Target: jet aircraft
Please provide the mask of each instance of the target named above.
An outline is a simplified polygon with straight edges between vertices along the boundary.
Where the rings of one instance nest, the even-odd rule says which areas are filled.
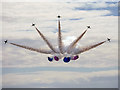
[[[4,43],[7,44],[8,40],[5,40]]]

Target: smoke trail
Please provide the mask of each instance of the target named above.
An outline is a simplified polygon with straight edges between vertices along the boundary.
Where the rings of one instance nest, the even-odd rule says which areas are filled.
[[[51,51],[47,51],[39,49],[37,49],[30,47],[22,45],[20,45],[13,43],[9,43],[11,44],[19,47],[33,51],[40,52],[38,53],[50,54],[53,52]]]
[[[86,32],[88,30],[85,30],[80,36],[69,45],[67,53],[71,53],[72,49],[76,46],[77,42],[81,39]]]
[[[58,37],[59,49],[62,54],[63,54],[63,46],[61,33],[60,20],[58,22]]]
[[[55,52],[56,53],[57,53],[55,49],[54,47],[53,49],[53,47],[50,43],[40,31],[35,27],[35,28],[39,34],[47,44],[51,50]]]
[[[97,44],[86,47],[81,49],[81,48],[76,52],[75,53],[75,54],[79,54],[89,50],[98,46],[106,42],[107,41],[102,41],[104,42],[101,42]]]

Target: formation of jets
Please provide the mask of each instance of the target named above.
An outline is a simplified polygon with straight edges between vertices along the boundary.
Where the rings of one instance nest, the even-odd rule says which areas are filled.
[[[52,56],[48,57],[48,59],[51,63],[53,60],[58,61],[63,58],[63,61],[66,63],[70,62],[72,59],[73,61],[78,59],[79,58],[79,54],[80,54],[91,49],[103,44],[104,43],[107,41],[111,42],[110,41],[110,40],[108,37],[107,40],[100,42],[96,44],[81,48],[77,48],[76,46],[78,42],[79,40],[80,42],[80,40],[87,31],[88,29],[92,29],[91,28],[90,26],[87,26],[87,29],[76,39],[72,42],[71,43],[67,48],[68,49],[63,49],[65,48],[64,45],[63,41],[62,40],[61,27],[60,22],[60,18],[62,17],[58,16],[58,49],[54,48],[56,47],[52,45],[48,40],[40,31],[33,22],[32,26],[35,27],[36,30],[39,34],[41,38],[45,41],[48,46],[49,46],[50,50],[38,49],[27,46],[17,44],[13,43],[8,43],[25,49],[26,49],[40,53],[46,54],[50,54]],[[8,40],[5,40],[4,43],[7,44]]]

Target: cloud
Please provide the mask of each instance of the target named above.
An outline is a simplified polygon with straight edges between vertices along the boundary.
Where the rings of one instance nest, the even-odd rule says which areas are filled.
[[[117,7],[118,3],[117,2],[111,3],[113,2],[98,2],[100,3],[96,2],[90,2],[86,3],[82,3],[81,5],[79,3],[77,7],[79,7],[81,9],[88,10],[93,10],[91,9],[95,10],[93,9],[100,10],[107,9],[111,7]],[[79,6],[79,5],[80,5],[80,6]]]
[[[39,83],[36,85],[40,85],[36,87],[44,87],[42,86],[49,87],[51,85],[53,85],[55,83],[58,85],[56,86],[52,86],[54,87],[59,87],[60,89],[60,85],[67,85],[70,87],[74,87],[74,84],[76,87],[78,84],[80,88],[82,84],[83,86],[81,87],[86,87],[86,83],[91,82],[95,81],[94,82],[95,85],[96,81],[98,84],[98,80],[94,81],[94,80],[99,78],[99,80],[103,78],[107,78],[107,77],[111,78],[115,77],[116,80],[118,78],[116,77],[118,73],[116,70],[112,70],[108,71],[104,71],[84,73],[82,72],[60,72],[54,71],[56,72],[52,71],[43,71],[32,73],[23,73],[9,74],[3,75],[3,79],[4,79],[3,83],[3,87],[7,87],[11,88],[14,87],[14,88],[20,85],[22,85],[26,87],[27,85],[28,89],[30,87],[34,87],[34,84],[37,83]],[[104,80],[103,81],[108,83],[108,82],[106,79]],[[109,81],[109,84],[111,82],[112,84],[112,81]],[[96,86],[92,86],[93,89]],[[72,86],[69,86],[69,85],[73,84]],[[117,85],[113,86],[113,87],[117,87],[115,86]],[[29,85],[33,84],[32,85],[32,86]],[[23,86],[22,88],[24,88]],[[43,84],[45,85],[42,85]]]
[[[2,76],[1,74],[0,76],[0,87],[2,90]],[[1,72],[0,70],[0,75],[1,73]]]
[[[8,3],[3,3],[3,22],[2,20],[3,26],[3,37],[2,41],[8,38],[8,42],[13,42],[18,44],[25,45],[38,48],[48,48],[44,41],[40,37],[33,27],[31,27],[31,23],[35,23],[42,33],[50,40],[53,45],[57,46],[57,33],[54,33],[54,31],[57,31],[57,14],[62,16],[61,20],[61,24],[63,39],[68,38],[70,35],[76,38],[85,30],[87,25],[91,25],[91,30],[89,30],[79,43],[80,46],[84,46],[88,45],[105,40],[107,37],[111,38],[111,42],[105,44],[90,51],[84,53],[80,55],[80,59],[76,61],[72,61],[67,64],[61,60],[58,62],[55,61],[50,63],[46,60],[49,55],[40,54],[40,53],[33,52],[17,47],[8,44],[4,45],[3,43],[3,68],[5,69],[6,67],[11,68],[19,68],[46,67],[50,67],[54,68],[59,67],[82,68],[80,67],[87,68],[100,68],[99,72],[95,71],[95,72],[64,72],[50,71],[52,72],[45,71],[30,73],[16,73],[12,74],[9,72],[3,76],[4,82],[4,87],[72,87],[70,86],[79,87],[89,87],[87,88],[94,87],[117,87],[117,70],[111,70],[102,71],[103,68],[117,67],[118,63],[118,17],[114,15],[111,10],[106,8],[111,7],[116,8],[116,3],[107,3],[103,2],[97,3],[80,3],[60,2],[62,3],[56,2],[52,3],[48,2],[32,3],[27,3],[23,2],[19,3],[10,3],[6,2]],[[93,9],[91,10],[87,10],[90,7]],[[87,9],[85,10],[81,9],[81,7]],[[105,8],[105,9],[98,10],[101,8]],[[72,81],[74,83],[68,83]],[[108,0],[103,0],[106,1]]]
[[[30,27],[31,23],[36,23],[37,27],[44,33],[47,33],[45,34],[49,37],[55,36],[54,35],[52,32],[57,29],[56,21],[56,17],[58,14],[62,15],[62,30],[71,31],[76,30],[79,28],[78,26],[82,27],[84,26],[83,30],[87,24],[91,24],[92,22],[96,27],[96,23],[100,24],[99,19],[100,21],[102,16],[104,18],[101,20],[105,20],[105,18],[111,19],[114,20],[118,20],[116,19],[112,19],[112,17],[105,17],[103,16],[111,14],[111,11],[107,10],[93,10],[89,11],[83,10],[74,10],[76,6],[79,7],[85,7],[90,5],[85,5],[88,3],[60,3],[62,4],[56,3],[44,3],[40,2],[42,3],[18,3],[20,4],[14,3],[3,3],[3,29],[4,29],[3,33],[3,37],[8,38],[14,38],[13,35],[17,37],[15,38],[36,38],[36,33],[34,29],[35,28]],[[99,6],[98,3],[90,3],[91,5],[90,7],[95,6],[93,5]],[[74,21],[69,19],[74,18],[74,19],[79,18],[83,18],[80,20]],[[26,30],[33,30],[30,32],[24,31]],[[113,22],[109,23],[109,24],[113,24]],[[108,22],[107,20],[106,24],[108,24]],[[48,14],[49,12],[49,16]],[[97,23],[96,21],[97,19]],[[6,26],[7,24],[7,28]],[[105,4],[106,6],[106,3]],[[18,9],[20,10],[17,10]]]
[[[58,62],[55,61],[51,62],[48,61],[47,58],[49,55],[39,54],[41,53],[32,52],[28,50],[23,49],[15,46],[13,46],[9,44],[3,46],[3,67],[31,67],[44,66],[59,67],[57,66],[66,67],[96,67],[94,68],[99,67],[106,67],[117,66],[117,60],[118,60],[116,56],[117,52],[115,51],[114,50],[116,50],[117,50],[116,45],[115,46],[113,42],[113,45],[114,47],[110,49],[111,45],[105,45],[104,43],[104,47],[102,46],[98,47],[95,49],[84,53],[80,55],[80,59],[76,61],[71,61],[70,63],[66,64],[61,60]],[[10,40],[10,41],[18,44],[25,45],[38,48],[45,48],[47,47],[43,41],[43,43],[39,43],[41,42],[40,40],[22,39],[13,39],[15,40]],[[106,50],[106,52],[102,52],[106,49],[104,48],[108,48]],[[113,49],[114,49],[113,51],[112,49]],[[97,53],[98,52],[100,53]]]
[[[93,1],[89,0],[28,0],[30,1],[26,0],[16,0],[16,2],[24,2],[22,1],[27,2],[119,2],[119,0],[113,1],[115,0],[101,0],[103,1],[97,0],[91,0]],[[15,2],[15,0],[3,0],[5,1],[2,0],[2,2]]]

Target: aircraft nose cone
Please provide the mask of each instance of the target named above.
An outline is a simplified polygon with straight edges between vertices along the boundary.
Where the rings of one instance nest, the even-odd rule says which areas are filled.
[[[54,58],[57,62],[59,59],[56,55]]]

